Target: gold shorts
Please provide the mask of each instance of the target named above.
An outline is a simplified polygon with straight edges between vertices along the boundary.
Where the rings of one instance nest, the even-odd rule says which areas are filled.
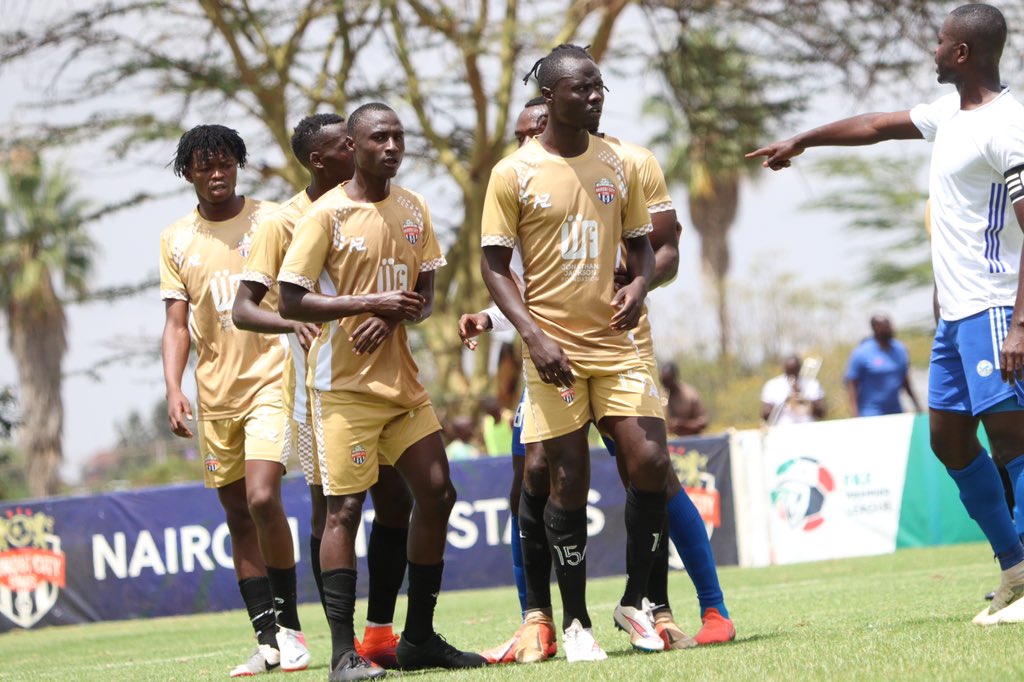
[[[441,428],[429,399],[412,408],[404,407],[389,401],[365,394],[320,391],[312,389],[314,431],[324,495],[344,495],[366,491],[377,481],[379,465],[394,465],[408,448]]]
[[[250,408],[244,414],[221,419],[205,420],[200,417],[197,431],[200,455],[204,468],[204,485],[209,488],[221,488],[245,477],[245,461],[256,460],[278,462],[286,466],[282,445],[284,418],[279,385],[275,384],[257,393]]]
[[[664,418],[657,381],[652,372],[654,365],[637,356],[625,360],[577,362],[570,360],[570,365],[577,382],[572,387],[562,388],[542,382],[531,359],[524,357],[524,372],[526,384],[522,439],[524,443],[539,442],[577,431],[591,421],[598,422],[606,416],[647,417]]]
[[[313,427],[311,423],[301,422],[287,417],[285,421],[282,460],[289,463],[293,456],[297,458],[308,486],[321,485],[321,476]]]

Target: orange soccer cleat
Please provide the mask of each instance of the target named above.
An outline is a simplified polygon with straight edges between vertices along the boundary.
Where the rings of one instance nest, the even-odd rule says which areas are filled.
[[[722,616],[718,608],[706,608],[702,616],[702,626],[694,638],[698,645],[718,644],[732,641],[736,635],[736,630],[731,620]]]
[[[363,640],[357,647],[359,654],[369,661],[385,669],[392,669],[397,667],[396,648],[401,636],[394,633],[391,624],[376,626],[366,626]]]

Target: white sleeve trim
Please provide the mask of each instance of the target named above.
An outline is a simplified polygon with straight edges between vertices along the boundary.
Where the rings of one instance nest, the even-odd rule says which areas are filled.
[[[189,301],[187,294],[183,291],[171,289],[161,289],[160,294],[161,300],[181,300],[187,302]]]
[[[671,201],[659,203],[653,205],[648,208],[648,212],[652,214],[674,210],[674,207]]]
[[[623,239],[632,239],[641,237],[646,235],[653,231],[653,227],[651,223],[649,223],[643,226],[629,230],[623,232]]]
[[[487,315],[491,321],[492,332],[512,331],[516,328],[514,326],[496,305],[494,305],[480,312]]]
[[[272,288],[274,284],[274,280],[263,273],[257,271],[245,269],[242,274],[241,280],[255,282],[261,284],[268,289]]]
[[[515,238],[504,236],[495,236],[491,235],[489,236],[483,236],[481,240],[481,247],[494,246],[499,246],[509,248],[515,248]]]
[[[312,280],[304,276],[297,273],[282,271],[278,277],[278,281],[294,284],[312,292],[316,292],[316,283]]]
[[[420,272],[427,272],[436,270],[446,265],[448,263],[443,255],[441,257],[425,261],[420,265]]]

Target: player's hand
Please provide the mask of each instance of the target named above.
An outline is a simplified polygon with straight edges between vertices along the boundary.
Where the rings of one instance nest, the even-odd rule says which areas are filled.
[[[543,382],[561,387],[569,387],[576,382],[570,366],[568,358],[558,344],[541,332],[528,345],[529,354],[537,369],[539,376]]]
[[[460,318],[458,323],[459,335],[464,346],[470,350],[475,350],[477,346],[477,342],[472,338],[492,328],[492,322],[489,315],[483,312],[474,314],[463,314]]]
[[[635,280],[617,291],[611,302],[612,307],[617,309],[610,321],[610,328],[621,331],[636,328],[643,311],[643,304],[647,293],[646,288],[641,281]]]
[[[294,322],[292,333],[294,333],[303,349],[308,352],[313,341],[319,336],[321,329],[320,325],[315,323],[299,322]]]
[[[1003,343],[1000,353],[1000,368],[1002,380],[1007,383],[1024,381],[1024,330],[1016,320],[1012,320],[1009,332]]]
[[[186,422],[193,420],[193,415],[190,403],[187,397],[179,391],[168,395],[168,415],[170,427],[173,433],[177,436],[183,438],[192,438],[193,434]]]
[[[630,280],[627,269],[624,264],[620,264],[616,269],[614,273],[614,290],[617,291],[628,284]]]
[[[362,322],[349,338],[357,355],[372,353],[388,338],[397,326],[399,321],[373,316]]]
[[[417,292],[402,290],[385,292],[367,295],[369,311],[377,316],[394,320],[417,320],[422,313],[425,303],[424,297]]]
[[[799,155],[805,150],[792,139],[777,142],[749,153],[745,155],[746,158],[751,159],[759,157],[766,157],[762,163],[763,167],[776,171],[785,168],[790,167],[791,163],[789,160]]]

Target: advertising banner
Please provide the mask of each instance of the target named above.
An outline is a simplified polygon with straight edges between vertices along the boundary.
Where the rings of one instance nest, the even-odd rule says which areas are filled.
[[[736,565],[738,560],[736,513],[735,513],[729,438],[725,435],[703,438],[687,438],[671,443],[669,448],[673,468],[684,489],[700,512],[711,541],[713,554],[718,565]],[[682,564],[672,546],[673,568],[683,568]]]

